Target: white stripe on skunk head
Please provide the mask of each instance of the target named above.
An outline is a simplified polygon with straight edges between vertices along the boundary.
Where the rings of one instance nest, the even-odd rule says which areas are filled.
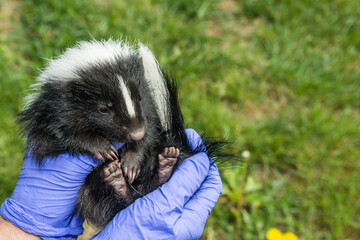
[[[117,77],[119,81],[120,85],[120,89],[124,98],[125,103],[126,107],[127,110],[130,117],[131,118],[135,118],[136,115],[135,110],[134,104],[132,99],[131,98],[129,90],[125,84],[123,79],[122,77],[118,75]]]
[[[158,63],[154,56],[147,46],[143,45],[144,44],[139,43],[139,54],[142,59],[144,70],[144,75],[147,82],[151,91],[156,104],[156,108],[162,125],[165,130],[169,130],[171,126],[170,127],[171,120],[170,122],[171,117],[169,108],[168,103],[168,91],[166,86],[164,77],[161,71]]]

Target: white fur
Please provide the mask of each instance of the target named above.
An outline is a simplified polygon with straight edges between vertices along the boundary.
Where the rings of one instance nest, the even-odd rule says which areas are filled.
[[[120,89],[124,98],[126,107],[130,118],[135,118],[136,114],[135,113],[135,108],[129,92],[129,90],[125,84],[123,79],[119,74],[117,77],[119,81],[120,85]]]
[[[53,80],[58,81],[65,81],[71,79],[78,78],[77,70],[81,69],[85,69],[98,64],[99,63],[115,63],[117,58],[123,58],[135,54],[135,50],[122,41],[118,40],[118,41],[110,39],[110,40],[98,42],[94,40],[89,42],[79,42],[75,47],[67,49],[59,58],[49,61],[47,66],[41,74],[38,79],[40,82]]]
[[[149,85],[151,91],[156,104],[156,108],[162,125],[165,130],[170,129],[170,112],[168,108],[168,91],[166,86],[164,77],[161,71],[158,63],[154,56],[147,46],[143,45],[144,44],[139,43],[139,54],[142,59],[144,70],[145,79]]]

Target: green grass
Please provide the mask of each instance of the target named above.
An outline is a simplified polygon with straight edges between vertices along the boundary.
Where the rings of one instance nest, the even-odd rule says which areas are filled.
[[[1,90],[0,115],[0,202],[9,197],[14,187],[21,167],[24,143],[19,137],[15,119],[26,91],[45,63],[44,58],[52,58],[77,41],[122,36],[132,42],[137,39],[148,43],[162,65],[179,79],[181,104],[187,125],[201,132],[205,131],[212,136],[233,138],[238,151],[249,150],[251,156],[242,167],[223,170],[224,193],[210,216],[202,239],[265,239],[266,230],[273,227],[293,232],[301,239],[356,239],[360,234],[360,150],[360,111],[360,2],[356,0],[284,1],[273,0],[175,1],[77,1],[69,0],[29,1],[2,1],[0,3],[0,86]]]

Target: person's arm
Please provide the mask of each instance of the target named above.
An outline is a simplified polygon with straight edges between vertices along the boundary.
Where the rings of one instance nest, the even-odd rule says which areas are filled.
[[[41,238],[35,235],[24,231],[10,222],[6,220],[0,215],[0,239],[6,239],[10,240],[14,239],[19,240],[40,240]]]

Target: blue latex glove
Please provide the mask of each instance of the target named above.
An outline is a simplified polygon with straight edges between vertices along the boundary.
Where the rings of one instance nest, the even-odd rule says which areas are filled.
[[[137,200],[127,208],[118,213],[103,231],[93,238],[95,239],[175,239],[190,239],[200,237],[208,215],[219,197],[222,187],[221,181],[215,164],[211,163],[206,155],[202,153],[191,157],[179,166],[169,181],[160,188],[142,198]],[[93,166],[100,162],[86,155],[74,156],[67,154],[60,155],[55,158],[48,158],[39,168],[27,153],[24,159],[24,164],[16,187],[11,197],[4,202],[1,207],[1,215],[25,231],[38,235],[44,239],[72,239],[82,233],[82,219],[78,216],[72,216],[77,193],[87,175]],[[199,135],[193,130],[187,130],[187,137],[194,143],[200,139]]]

